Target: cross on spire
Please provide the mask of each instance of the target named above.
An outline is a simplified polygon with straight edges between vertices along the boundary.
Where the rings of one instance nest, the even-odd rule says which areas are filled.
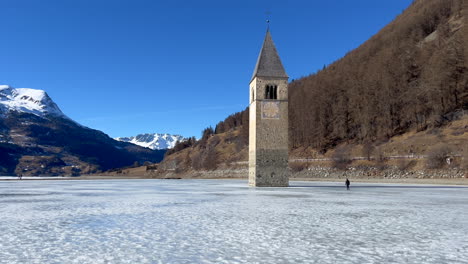
[[[269,11],[267,11],[265,12],[266,16],[267,30],[268,31],[269,31],[270,25],[270,18],[271,12]]]

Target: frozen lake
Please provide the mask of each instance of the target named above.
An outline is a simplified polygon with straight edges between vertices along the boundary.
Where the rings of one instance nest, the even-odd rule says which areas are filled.
[[[468,188],[406,185],[352,184],[351,191],[346,191],[343,183],[291,182],[292,188],[247,188],[247,181],[225,180],[140,180],[44,181],[0,181],[0,263],[439,263],[468,263]]]

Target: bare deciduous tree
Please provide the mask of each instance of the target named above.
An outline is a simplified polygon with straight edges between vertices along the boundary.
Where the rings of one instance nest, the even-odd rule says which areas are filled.
[[[332,165],[333,167],[338,169],[345,170],[347,167],[352,161],[349,149],[347,146],[342,146],[337,148],[336,148],[332,156]]]
[[[447,159],[449,159],[453,155],[452,151],[448,146],[444,145],[438,145],[428,150],[426,163],[426,167],[430,169],[439,169],[447,166]]]

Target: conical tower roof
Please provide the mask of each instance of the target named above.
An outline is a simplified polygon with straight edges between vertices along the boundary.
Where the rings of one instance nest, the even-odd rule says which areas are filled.
[[[268,30],[265,37],[255,68],[253,73],[252,80],[256,77],[267,77],[288,78],[288,77],[283,66],[274,44],[269,30]]]

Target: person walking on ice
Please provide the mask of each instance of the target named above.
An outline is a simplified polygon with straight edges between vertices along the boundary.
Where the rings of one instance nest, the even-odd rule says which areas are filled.
[[[350,190],[350,182],[348,178],[347,178],[345,182],[347,190]]]

